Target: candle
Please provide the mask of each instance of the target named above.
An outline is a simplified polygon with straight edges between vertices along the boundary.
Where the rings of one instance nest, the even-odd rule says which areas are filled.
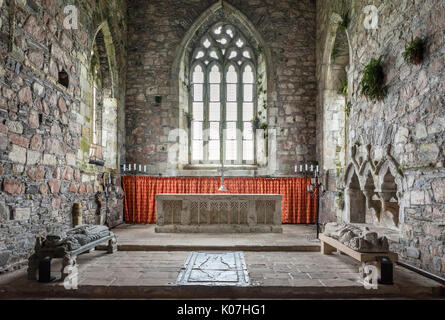
[[[144,172],[147,172],[147,169],[145,164],[144,167]]]
[[[303,172],[303,165],[300,165],[300,172]]]
[[[316,171],[317,172],[319,172],[319,166],[317,164]]]
[[[133,164],[133,171],[134,171],[138,170],[136,168],[136,164]]]
[[[126,165],[124,163],[123,168],[124,173],[126,170]]]
[[[311,165],[310,171],[313,172],[313,165]]]
[[[296,164],[294,171],[295,169],[295,174],[298,170],[297,171],[297,166]]]
[[[307,173],[308,169],[308,164],[306,164],[305,166],[305,170]]]
[[[139,163],[139,171],[142,171],[142,167]]]

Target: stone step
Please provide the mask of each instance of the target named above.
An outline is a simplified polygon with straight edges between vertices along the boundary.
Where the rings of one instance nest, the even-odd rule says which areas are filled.
[[[299,245],[295,246],[289,245],[274,245],[270,246],[252,245],[176,245],[162,245],[130,244],[118,244],[118,251],[163,251],[167,252],[178,251],[236,251],[259,252],[320,252],[320,244],[308,245]],[[97,246],[96,250],[107,250],[107,246]]]
[[[13,287],[3,288],[0,293],[0,299],[26,296],[28,298],[75,298],[86,299],[90,298],[99,299],[178,299],[209,299],[223,299],[227,298],[234,299],[397,299],[404,298],[439,299],[444,297],[444,290],[437,287],[399,286],[401,285],[385,286],[381,285],[378,290],[368,290],[360,286],[352,286],[332,285],[327,287],[319,285],[285,286],[250,286],[246,287],[226,286],[180,286],[172,284],[168,285],[144,285],[143,283],[128,285],[123,284],[119,285],[79,285],[78,290],[66,290],[62,284],[41,284],[36,282],[35,284],[19,290]]]

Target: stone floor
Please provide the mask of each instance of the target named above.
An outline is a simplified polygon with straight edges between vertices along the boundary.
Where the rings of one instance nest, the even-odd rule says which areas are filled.
[[[366,290],[360,279],[358,262],[348,256],[337,254],[328,256],[320,254],[320,243],[315,238],[315,227],[306,225],[283,225],[283,234],[170,234],[154,233],[154,225],[123,225],[113,230],[118,238],[119,251],[111,255],[99,250],[78,257],[78,290],[67,290],[61,281],[45,284],[27,280],[26,269],[0,276],[0,299],[19,298],[184,298],[192,299],[213,298],[267,298],[271,299],[302,298],[431,298],[443,295],[443,287],[436,282],[396,265],[393,286],[380,285],[378,290]],[[53,276],[60,278],[61,259],[52,262]]]
[[[78,290],[66,290],[60,281],[48,284],[43,284],[27,280],[25,270],[17,271],[0,277],[0,299],[19,297],[33,297],[112,298],[271,298],[389,298],[393,297],[426,298],[436,297],[444,289],[437,283],[399,266],[395,267],[394,286],[379,286],[379,290],[366,290],[360,281],[359,264],[349,257],[337,254],[326,256],[313,252],[244,252],[246,267],[250,281],[249,286],[183,286],[177,284],[178,276],[185,266],[185,262],[191,252],[158,252],[120,251],[111,255],[100,250],[92,253],[82,255],[78,258],[79,270]],[[54,260],[52,269],[54,276],[60,277],[60,260]]]

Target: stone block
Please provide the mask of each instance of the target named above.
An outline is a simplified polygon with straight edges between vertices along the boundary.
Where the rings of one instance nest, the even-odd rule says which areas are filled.
[[[436,202],[441,203],[445,203],[445,179],[441,179],[441,180],[434,181],[432,184],[432,189],[434,194],[434,198]]]
[[[41,180],[45,177],[45,171],[43,167],[39,166],[35,167],[31,167],[28,171],[28,177],[32,180],[36,182],[40,181]]]
[[[416,191],[411,191],[410,195],[411,197],[411,205],[424,205],[425,203],[425,192],[422,190],[414,190]]]
[[[25,164],[26,162],[27,152],[25,148],[13,144],[12,149],[9,154],[9,160],[16,163]]]
[[[30,217],[31,209],[29,208],[14,208],[13,211],[12,219],[18,221],[28,220]]]
[[[8,193],[12,195],[14,195],[23,194],[25,190],[25,186],[21,183],[18,181],[14,179],[4,179],[3,184],[3,190]]]
[[[41,160],[42,156],[42,153],[37,151],[28,150],[27,153],[27,165],[32,165],[39,164]]]
[[[23,132],[23,126],[21,122],[15,121],[9,121],[7,124],[8,131],[14,133],[18,134],[22,134]]]
[[[8,264],[9,260],[11,256],[11,251],[1,251],[0,254],[0,269],[6,267]]]
[[[52,166],[56,166],[57,164],[57,160],[55,156],[53,155],[48,154],[44,154],[43,158],[43,162],[41,162],[45,165]]]
[[[0,204],[0,223],[2,223],[8,221],[10,217],[10,211],[9,206],[8,206],[3,202],[1,203]]]
[[[411,258],[418,259],[420,258],[420,251],[418,249],[411,247],[409,247],[405,249],[405,252],[406,256]]]

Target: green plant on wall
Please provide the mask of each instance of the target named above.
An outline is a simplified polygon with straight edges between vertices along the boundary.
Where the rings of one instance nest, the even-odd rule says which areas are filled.
[[[345,113],[348,118],[350,115],[352,104],[351,102],[347,101],[345,107]]]
[[[340,89],[338,90],[338,94],[343,95],[345,98],[346,103],[345,104],[345,112],[347,117],[351,116],[350,115],[351,107],[352,105],[350,101],[348,101],[348,83],[346,80],[342,82],[341,85]]]
[[[415,38],[417,39],[411,41],[407,43],[405,50],[403,53],[403,56],[406,62],[411,64],[418,65],[422,63],[424,58],[424,54],[426,49],[426,41],[425,39]]]
[[[368,65],[364,68],[363,77],[361,83],[361,94],[365,96],[368,100],[375,101],[379,101],[383,100],[386,96],[388,92],[388,87],[384,83],[384,74],[382,62],[383,56],[381,56],[377,59],[372,58]]]
[[[255,131],[256,130],[260,128],[260,121],[261,121],[259,117],[257,116],[256,116],[252,119],[251,124],[252,122],[252,127]]]
[[[338,89],[338,94],[343,95],[345,97],[347,97],[348,93],[348,83],[346,80],[341,82],[341,86],[339,90]]]
[[[343,21],[339,22],[339,26],[341,31],[345,31],[347,30],[349,26],[351,21],[349,13],[349,11],[347,11],[341,15]]]

